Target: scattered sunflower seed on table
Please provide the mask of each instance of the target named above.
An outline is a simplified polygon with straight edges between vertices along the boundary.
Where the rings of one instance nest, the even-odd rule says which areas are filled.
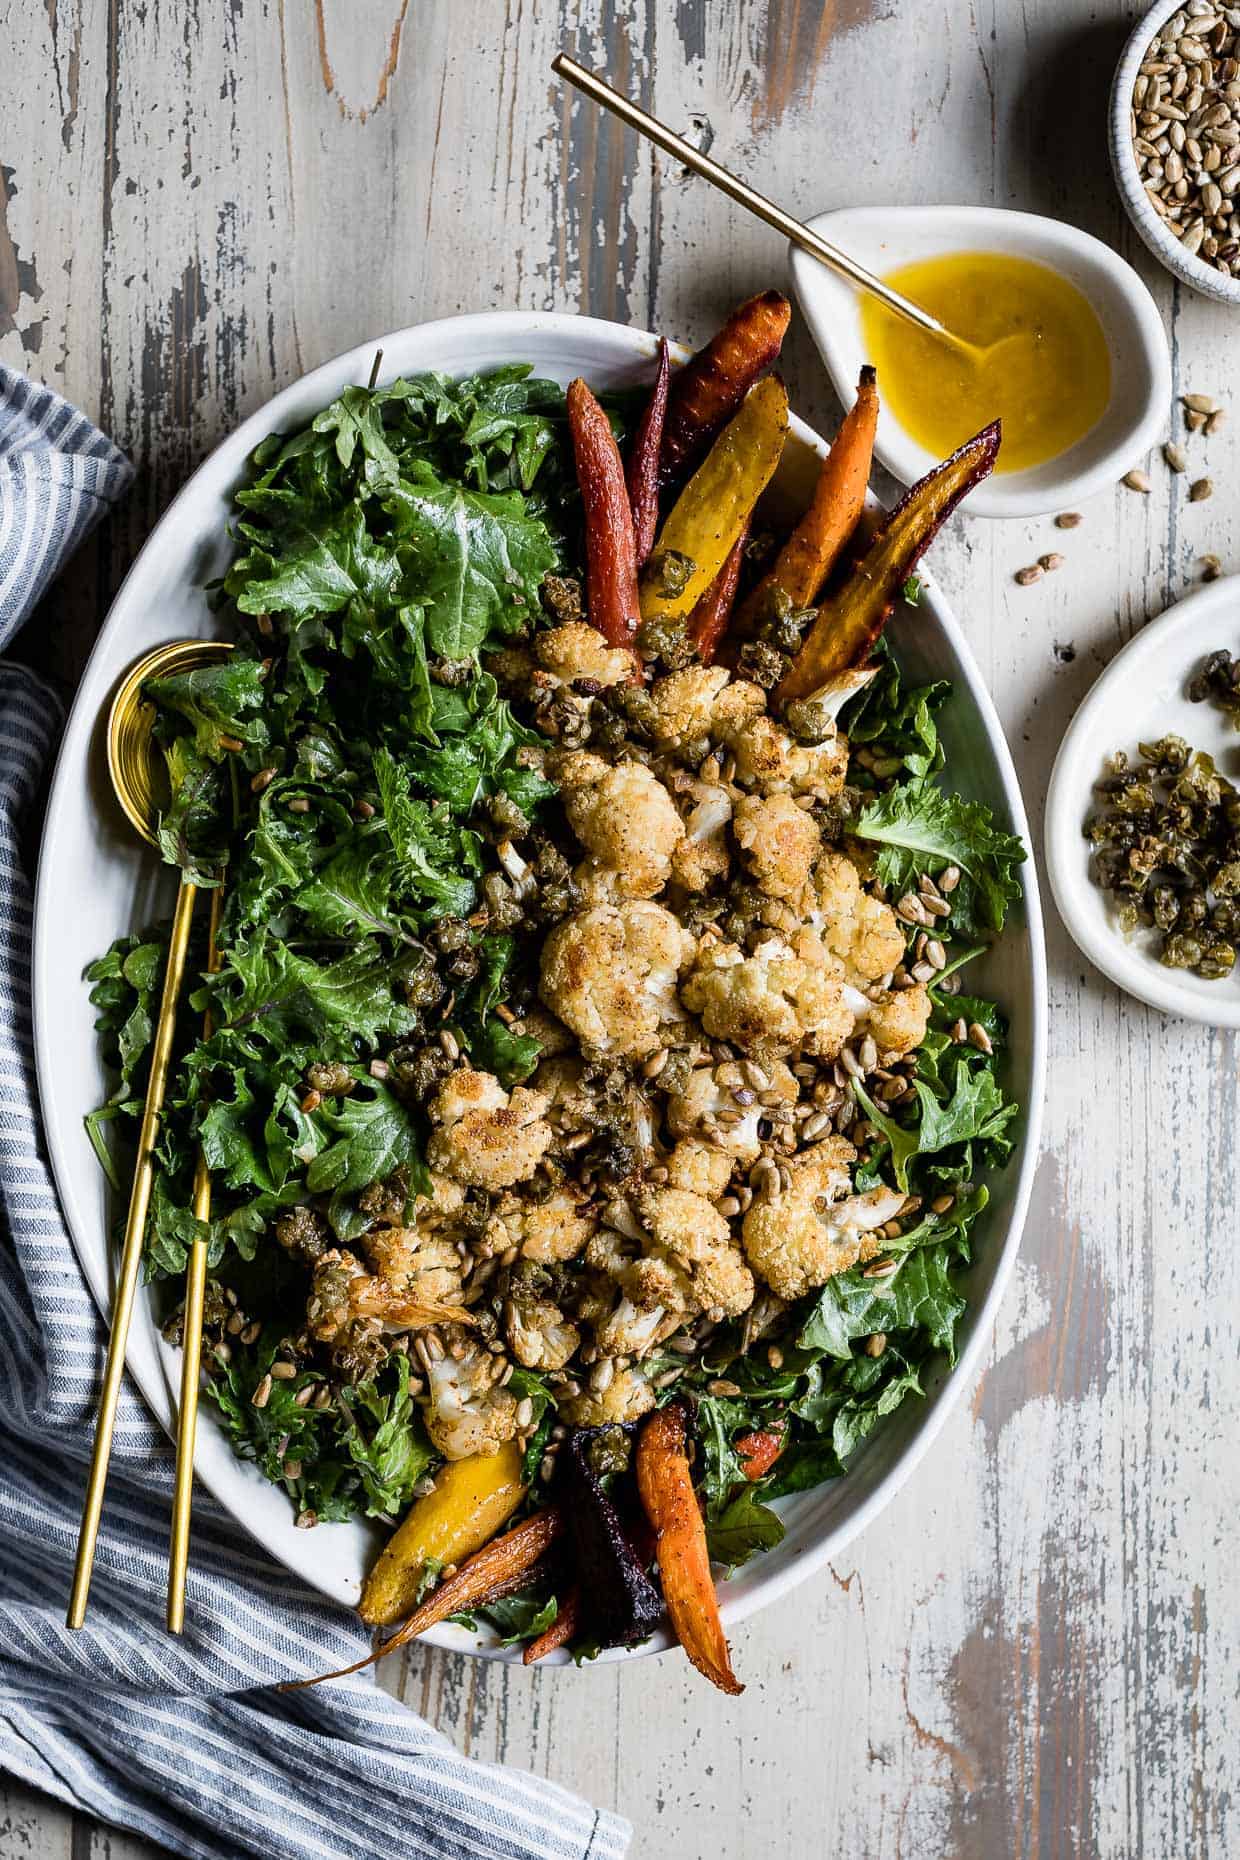
[[[1164,224],[1188,252],[1227,275],[1240,275],[1240,219],[1234,197],[1240,184],[1240,7],[1213,7],[1208,0],[1192,0],[1170,17],[1151,41],[1134,83],[1130,124],[1135,157],[1146,195]],[[1212,410],[1199,410],[1204,425]]]

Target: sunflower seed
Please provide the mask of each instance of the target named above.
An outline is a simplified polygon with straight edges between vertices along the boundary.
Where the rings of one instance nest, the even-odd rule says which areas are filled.
[[[1022,587],[1031,586],[1039,582],[1044,576],[1045,571],[1041,565],[1033,564],[1022,568],[1015,573],[1014,578],[1015,583]]]
[[[1187,454],[1182,446],[1173,441],[1168,441],[1162,448],[1164,460],[1171,471],[1178,474],[1186,471],[1188,462]]]
[[[1206,476],[1193,482],[1188,493],[1191,502],[1205,501],[1212,496],[1214,487],[1211,479]]]
[[[989,1035],[980,1023],[974,1022],[968,1028],[968,1042],[987,1056],[993,1054],[993,1044]]]
[[[1128,489],[1143,494],[1148,494],[1151,489],[1151,482],[1148,476],[1144,471],[1134,468],[1125,474],[1121,482]]]

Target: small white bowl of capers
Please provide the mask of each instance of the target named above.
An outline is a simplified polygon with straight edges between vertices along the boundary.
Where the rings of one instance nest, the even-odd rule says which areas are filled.
[[[1215,300],[1240,305],[1240,7],[1203,0],[1156,0],[1132,33],[1116,71],[1110,104],[1110,150],[1115,179],[1130,220],[1147,247],[1167,269],[1196,291]]]

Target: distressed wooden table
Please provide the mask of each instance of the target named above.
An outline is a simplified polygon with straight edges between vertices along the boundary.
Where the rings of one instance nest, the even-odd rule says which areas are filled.
[[[1172,337],[1177,387],[1228,396],[1239,326],[1153,269],[1123,219],[1105,167],[1104,112],[1109,76],[1135,9],[1119,0],[548,0],[147,0],[0,0],[0,356],[65,391],[130,448],[140,473],[127,507],[74,566],[33,653],[52,674],[71,680],[130,557],[181,480],[218,437],[290,379],[368,333],[487,306],[576,309],[700,339],[730,304],[784,274],[777,240],[557,89],[547,66],[563,43],[802,213],[848,202],[965,200],[1066,216],[1119,246],[1151,281]],[[983,1376],[899,1499],[833,1569],[736,1635],[736,1664],[750,1684],[739,1703],[712,1693],[677,1659],[578,1674],[532,1674],[416,1651],[383,1678],[469,1752],[538,1768],[633,1817],[638,1856],[1033,1859],[1191,1860],[1240,1852],[1235,1553],[1238,1283],[1235,1040],[1146,1012],[1091,973],[1051,917],[1052,1048],[1046,1146],[1020,1265]],[[1070,536],[1040,522],[959,522],[932,558],[990,679],[1036,820],[1062,725],[1098,671],[1133,632],[1199,575],[1202,551],[1240,568],[1235,427],[1192,447],[1218,494],[1195,505],[1155,458],[1152,494],[1099,497]],[[136,1860],[145,1849],[0,1783],[1,1860]],[[803,326],[786,352],[797,406],[827,424],[836,412]],[[1012,572],[1057,546],[1065,568],[1032,590],[1015,587]]]

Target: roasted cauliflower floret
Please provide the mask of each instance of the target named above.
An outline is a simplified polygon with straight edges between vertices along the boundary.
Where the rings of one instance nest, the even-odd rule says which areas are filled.
[[[687,1316],[715,1310],[726,1316],[737,1316],[753,1302],[754,1280],[739,1247],[733,1242],[728,1222],[701,1196],[681,1188],[649,1188],[641,1197],[638,1211],[650,1237],[644,1256],[634,1261],[624,1279],[637,1304],[656,1302],[669,1314]]]
[[[671,872],[672,853],[686,832],[671,797],[655,775],[640,762],[627,761],[612,765],[588,751],[576,751],[558,760],[555,771],[569,825],[604,878],[613,873],[615,889],[622,895],[650,899],[666,884]]]
[[[535,1038],[540,1044],[540,1058],[543,1062],[560,1055],[572,1052],[576,1043],[570,1032],[559,1019],[536,1004],[513,1022],[512,1031],[515,1035]]]
[[[849,980],[871,982],[891,972],[905,957],[905,938],[892,908],[863,890],[857,867],[845,854],[826,851],[819,860],[801,901],[803,919],[817,931],[825,946],[843,962]]]
[[[714,705],[710,721],[710,734],[718,741],[726,745],[748,724],[766,712],[766,695],[760,686],[750,681],[735,679],[723,687]]]
[[[736,779],[742,786],[754,788],[765,794],[788,792],[825,800],[839,794],[845,783],[849,755],[847,739],[838,735],[816,745],[803,745],[794,741],[764,710],[730,732],[727,740],[736,761]]]
[[[493,1075],[462,1068],[450,1074],[429,1107],[433,1129],[427,1145],[427,1162],[433,1168],[467,1185],[492,1190],[502,1189],[532,1176],[554,1135],[544,1116],[548,1102],[541,1093],[517,1086],[510,1095]]]
[[[601,1227],[586,1247],[585,1262],[594,1278],[586,1287],[577,1307],[580,1317],[591,1325],[600,1356],[643,1356],[669,1329],[667,1314],[657,1299],[645,1299],[639,1285],[629,1279],[642,1245],[607,1227]]]
[[[821,848],[821,834],[816,821],[786,792],[769,795],[751,794],[742,796],[735,809],[732,831],[757,888],[773,898],[791,898],[804,890]]]
[[[695,1137],[683,1137],[675,1145],[667,1159],[668,1187],[686,1190],[712,1201],[723,1195],[733,1171],[734,1157],[726,1151]]]
[[[712,1067],[700,1066],[690,1073],[683,1090],[669,1096],[667,1107],[668,1129],[674,1137],[699,1139],[744,1164],[754,1163],[761,1149],[758,1126],[766,1108],[752,1088],[744,1083],[738,1067],[725,1065]],[[777,1091],[785,1102],[795,1103],[798,1095],[797,1081],[783,1061],[775,1061],[765,1069],[768,1081],[765,1091]]]
[[[776,1056],[791,1052],[812,1037],[817,1051],[826,1056],[838,1051],[850,1035],[855,1021],[838,978],[801,960],[781,940],[770,939],[749,955],[737,945],[717,939],[701,952],[681,991],[684,1005],[699,1016],[710,1037],[735,1043],[744,1053]]]
[[[414,1273],[393,1283],[382,1272],[370,1273],[349,1249],[332,1249],[315,1264],[307,1307],[307,1326],[319,1342],[334,1343],[352,1326],[397,1333],[418,1329],[449,1319],[466,1316],[460,1304],[461,1282],[455,1248],[451,1249],[452,1267],[436,1242],[428,1242],[426,1284]]]
[[[449,1460],[457,1460],[496,1453],[504,1443],[518,1435],[518,1398],[498,1383],[507,1366],[506,1357],[488,1351],[463,1327],[447,1324],[438,1335],[444,1347],[441,1356],[427,1351],[427,1396],[423,1406],[426,1429],[434,1447]]]
[[[877,1045],[881,1064],[902,1057],[918,1048],[925,1039],[931,1012],[931,1001],[927,988],[920,983],[903,990],[888,991],[868,1006],[864,1016],[864,1025]]]
[[[406,1228],[373,1228],[360,1243],[377,1276],[387,1283],[394,1297],[420,1305],[441,1307],[458,1304],[462,1295],[461,1262],[454,1239],[442,1228],[417,1226]]]
[[[540,993],[546,1005],[559,1016],[588,1048],[617,1057],[643,1057],[655,1052],[664,1024],[682,1018],[676,994],[677,979],[693,956],[694,939],[671,913],[655,902],[627,901],[615,906],[596,906],[566,918],[549,933],[542,950]]]
[[[504,1330],[512,1355],[526,1368],[550,1371],[561,1369],[574,1354],[581,1340],[581,1331],[565,1315],[556,1296],[556,1278],[545,1266],[524,1260],[510,1272],[503,1310]]]
[[[604,688],[626,681],[634,671],[633,656],[625,649],[609,647],[597,629],[583,621],[574,621],[536,634],[532,648],[534,661],[544,676],[539,682],[549,679],[557,685],[571,684],[579,680],[588,680]]]
[[[583,1249],[598,1225],[596,1217],[580,1214],[577,1200],[565,1190],[556,1190],[546,1200],[533,1203],[522,1200],[518,1195],[506,1195],[493,1207],[487,1222],[481,1251],[488,1257],[503,1254],[515,1246],[524,1258],[544,1265],[574,1259]]]
[[[625,1367],[616,1371],[605,1389],[598,1391],[588,1386],[580,1396],[557,1403],[557,1412],[562,1419],[571,1425],[591,1428],[609,1424],[623,1424],[634,1421],[655,1407],[655,1395],[648,1381],[636,1368]]]
[[[649,692],[650,728],[660,749],[677,749],[710,734],[719,698],[730,677],[725,667],[692,665],[655,681]]]
[[[704,891],[728,878],[731,860],[726,831],[733,814],[732,798],[724,785],[700,782],[692,790],[692,804],[685,818],[685,834],[672,852],[672,875],[675,882],[690,892]]]
[[[898,1214],[906,1199],[899,1191],[885,1187],[850,1196],[850,1167],[857,1155],[852,1145],[841,1137],[830,1137],[792,1163],[792,1187],[772,1201],[756,1201],[743,1218],[742,1237],[745,1256],[754,1271],[780,1299],[793,1300],[879,1251],[881,1243],[873,1231]]]

